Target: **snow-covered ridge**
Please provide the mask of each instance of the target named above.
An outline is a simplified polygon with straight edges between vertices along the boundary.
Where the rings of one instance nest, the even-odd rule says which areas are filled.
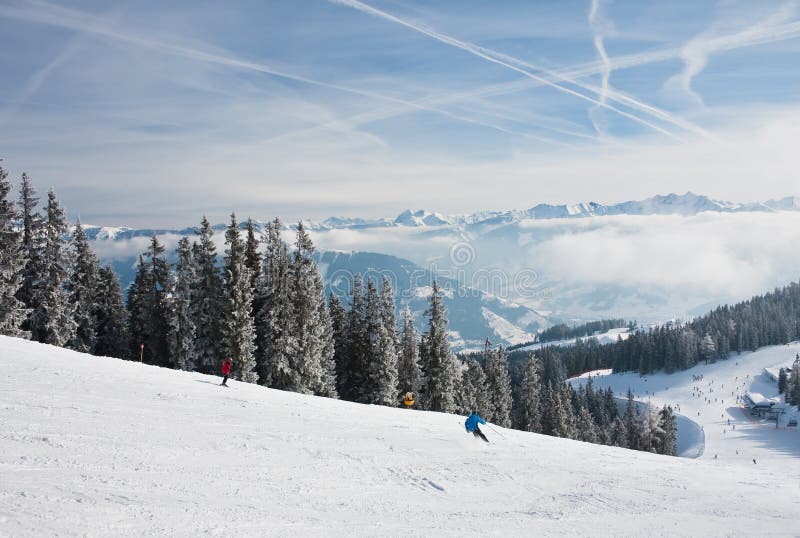
[[[488,426],[489,445],[464,433],[463,416],[363,405],[268,389],[232,381],[230,389],[217,386],[220,378],[88,355],[0,335],[0,477],[0,536],[56,536],[407,536],[788,536],[796,534],[799,468],[781,445],[773,462],[762,452],[756,466],[742,458],[686,460]],[[763,436],[749,437],[750,446],[761,446]],[[668,394],[674,398],[678,388],[672,383]]]
[[[447,215],[422,209],[402,211],[397,217],[368,219],[355,217],[334,216],[321,221],[303,220],[303,224],[310,230],[320,230],[399,227],[435,227],[504,224],[528,220],[587,218],[601,216],[630,215],[642,216],[653,215],[675,215],[690,216],[705,212],[737,213],[754,212],[800,211],[800,197],[793,196],[754,203],[737,203],[715,200],[703,195],[688,192],[682,195],[675,194],[659,195],[639,201],[630,201],[609,205],[593,202],[554,205],[541,203],[525,210],[482,211],[464,215]],[[147,237],[157,234],[194,235],[197,227],[181,229],[134,229],[126,227],[115,227],[84,225],[88,239],[129,239],[133,237]],[[266,228],[265,222],[254,221],[256,230],[260,232]],[[219,224],[213,226],[216,232],[223,230],[227,225]],[[286,228],[293,228],[295,224],[287,223]]]
[[[394,219],[351,219],[339,217],[328,219],[319,224],[320,228],[373,227],[395,226],[430,227],[452,225],[467,225],[496,222],[514,222],[527,219],[562,219],[617,215],[678,215],[689,216],[708,211],[725,213],[746,212],[800,211],[800,197],[789,197],[758,203],[738,203],[716,200],[703,195],[688,192],[681,195],[676,194],[660,195],[637,201],[629,201],[609,205],[593,202],[554,205],[541,203],[526,210],[494,211],[485,211],[464,215],[446,215],[422,209],[404,211]]]

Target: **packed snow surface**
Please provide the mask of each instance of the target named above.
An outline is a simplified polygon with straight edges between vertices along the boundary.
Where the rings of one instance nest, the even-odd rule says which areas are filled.
[[[726,456],[717,460],[672,458],[486,426],[489,445],[464,432],[462,416],[363,405],[272,390],[235,381],[227,388],[218,386],[219,378],[87,355],[0,336],[0,520],[0,535],[17,537],[54,535],[131,536],[482,536],[797,536],[800,517],[800,468],[789,445],[770,446],[772,436],[747,437],[744,428],[739,446],[760,445],[758,465],[747,465]],[[761,369],[749,371],[741,360],[742,374],[758,375]],[[679,397],[673,385],[669,395]]]
[[[787,345],[765,347],[757,351],[731,355],[729,359],[670,374],[660,373],[644,376],[634,373],[611,374],[608,370],[594,372],[593,381],[595,389],[610,386],[617,396],[624,397],[629,387],[638,402],[651,404],[657,408],[669,404],[679,414],[699,425],[703,434],[699,439],[689,441],[698,444],[699,458],[750,467],[755,465],[786,473],[798,488],[794,496],[800,501],[800,433],[797,428],[785,427],[791,418],[800,419],[797,407],[788,407],[777,429],[775,420],[761,419],[750,414],[742,400],[745,393],[762,394],[767,398],[778,398],[778,384],[764,374],[765,369],[790,367],[800,351],[800,342]],[[571,381],[575,387],[579,382],[585,384],[589,373]],[[800,522],[800,506],[793,510]],[[687,455],[693,447],[684,446]],[[800,535],[800,529],[795,529],[792,535]],[[696,435],[693,429],[689,435]]]
[[[564,346],[573,346],[578,340],[585,342],[591,339],[595,340],[600,344],[611,344],[617,342],[618,339],[627,340],[631,333],[629,328],[625,327],[621,328],[614,328],[602,333],[556,341],[542,342],[533,344],[519,348],[518,350],[526,351],[539,349],[543,347]]]

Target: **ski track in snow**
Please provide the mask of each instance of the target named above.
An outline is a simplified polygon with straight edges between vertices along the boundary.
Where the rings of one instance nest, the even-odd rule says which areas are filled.
[[[272,390],[233,381],[229,390],[214,386],[220,378],[88,355],[0,336],[0,493],[0,536],[321,536],[796,536],[800,517],[800,469],[793,453],[780,446],[768,448],[764,437],[741,439],[764,452],[756,466],[722,458],[694,460],[659,456],[492,427],[488,445],[463,432],[463,417],[356,404]],[[677,374],[690,377],[694,370]]]

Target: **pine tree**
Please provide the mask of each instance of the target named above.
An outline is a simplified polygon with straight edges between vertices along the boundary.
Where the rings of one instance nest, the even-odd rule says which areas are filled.
[[[148,303],[148,292],[152,285],[152,274],[149,268],[149,264],[145,261],[144,256],[140,254],[135,277],[129,288],[127,300],[129,342],[130,346],[129,357],[143,361],[145,344],[150,328],[150,309]]]
[[[790,380],[787,384],[787,396],[786,400],[792,405],[800,406],[800,357],[799,355],[793,364]]]
[[[487,388],[487,379],[483,368],[477,360],[466,360],[466,369],[462,377],[461,387],[461,407],[460,411],[465,414],[470,414],[476,411],[479,415],[488,417],[492,404],[490,395]]]
[[[662,453],[661,443],[665,432],[660,428],[660,418],[659,414],[649,403],[645,406],[645,410],[641,418],[641,450],[654,453]]]
[[[706,335],[701,342],[700,346],[701,348],[701,355],[705,360],[707,365],[709,361],[713,362],[716,357],[716,353],[717,349],[714,340],[710,334],[706,334]]]
[[[398,376],[399,396],[403,397],[406,392],[411,392],[418,397],[422,384],[422,374],[419,361],[419,351],[417,333],[414,323],[413,317],[407,305],[403,312],[403,329],[400,341],[398,363]]]
[[[245,256],[245,264],[250,272],[251,283],[251,287],[254,291],[260,287],[262,258],[259,249],[261,241],[255,236],[255,225],[251,217],[247,219],[247,234]]]
[[[140,258],[136,278],[129,293],[128,304],[130,315],[130,329],[134,356],[142,358],[143,362],[161,366],[176,367],[170,355],[168,340],[169,331],[167,294],[169,290],[169,267],[163,256],[165,249],[154,234],[151,239],[150,247]],[[144,345],[141,356],[139,346]]]
[[[283,390],[293,390],[300,385],[299,376],[291,361],[297,352],[298,342],[294,325],[296,320],[293,296],[293,267],[286,243],[281,238],[281,222],[276,219],[268,225],[266,247],[263,270],[263,305],[257,317],[257,335],[261,356],[256,358],[259,377],[264,385]]]
[[[562,412],[560,399],[557,392],[553,388],[552,384],[548,382],[545,389],[543,401],[542,418],[542,433],[546,435],[557,436],[560,429],[560,424],[562,421]]]
[[[488,420],[506,428],[511,426],[511,410],[512,406],[511,383],[505,351],[501,345],[497,350],[493,350],[487,338],[484,352],[486,377],[488,389],[492,404]]]
[[[627,401],[625,413],[622,418],[625,429],[625,436],[628,443],[626,448],[637,450],[641,450],[642,446],[642,429],[641,418],[634,401],[632,391],[629,389],[627,393]]]
[[[780,368],[778,380],[778,390],[779,394],[783,394],[786,390],[787,386],[788,376],[785,368]]]
[[[560,427],[557,435],[564,438],[577,439],[576,420],[576,415],[573,404],[573,397],[574,392],[569,384],[563,383],[558,395],[562,412]]]
[[[599,439],[599,434],[598,429],[587,407],[581,407],[580,413],[577,419],[576,428],[576,440],[592,443],[597,443]]]
[[[73,315],[76,325],[75,335],[68,343],[68,347],[84,353],[94,353],[97,335],[97,324],[96,313],[99,296],[99,265],[96,257],[89,246],[88,239],[79,221],[75,228],[72,239],[72,270],[66,286],[69,293],[69,301],[73,306]]]
[[[532,354],[526,363],[520,393],[520,428],[525,431],[534,432],[542,432],[541,419],[541,408],[540,404],[541,394],[541,388],[539,376],[539,360]]]
[[[188,237],[184,237],[178,242],[177,253],[177,262],[170,286],[169,345],[170,354],[175,367],[182,370],[193,371],[197,366],[194,362],[194,350],[195,328],[192,313],[192,291],[196,283],[195,265],[192,256],[191,246]]]
[[[343,398],[352,401],[363,401],[367,394],[369,353],[369,337],[367,325],[367,307],[362,285],[362,279],[360,275],[356,274],[353,279],[353,287],[351,293],[351,302],[348,314],[348,340],[347,347],[348,365],[345,378],[345,392]]]
[[[217,373],[220,362],[219,341],[220,343],[219,329],[222,298],[222,280],[217,265],[216,247],[213,241],[213,231],[209,222],[204,215],[199,232],[199,241],[193,244],[193,256],[197,278],[191,301],[192,309],[192,318],[195,329],[195,338],[191,361],[202,373]]]
[[[11,184],[7,180],[7,172],[0,166],[0,334],[8,336],[23,338],[30,338],[30,332],[21,329],[29,313],[23,302],[16,297],[22,286],[22,273],[26,260],[22,245],[22,238],[16,227],[17,213],[8,196],[11,191]]]
[[[126,358],[130,357],[127,313],[123,304],[122,295],[119,281],[117,276],[111,267],[107,266],[98,271],[98,297],[96,305],[96,332],[95,355],[119,358]]]
[[[384,293],[380,298],[372,280],[368,278],[367,287],[366,307],[368,344],[369,348],[367,370],[367,394],[365,394],[365,403],[389,406],[398,406],[397,396],[398,388],[397,357],[395,343],[396,338],[392,327],[387,327],[388,323],[394,323],[393,304],[391,318],[387,320],[387,306],[385,302],[386,288],[389,284],[384,280]]]
[[[19,210],[22,228],[22,234],[21,255],[24,260],[22,272],[22,282],[16,296],[28,310],[28,317],[23,324],[23,330],[30,331],[30,316],[37,305],[37,299],[34,287],[40,281],[43,270],[41,257],[44,241],[44,220],[36,208],[39,202],[36,192],[27,174],[23,173],[20,191]]]
[[[292,268],[291,292],[295,319],[294,332],[297,342],[295,353],[290,357],[290,363],[298,375],[297,385],[290,390],[306,393],[318,394],[322,386],[330,387],[334,378],[332,346],[328,349],[326,338],[332,338],[332,330],[324,299],[322,285],[316,265],[313,260],[314,246],[301,221],[298,225]],[[327,323],[323,323],[322,315],[327,319]]]
[[[424,372],[425,377],[424,394],[428,409],[447,413],[455,412],[456,370],[454,366],[455,359],[452,354],[447,339],[447,320],[438,285],[434,278],[430,302],[430,308],[427,312],[429,319],[429,329],[424,340],[427,347],[425,355]]]
[[[251,287],[253,296],[252,313],[254,324],[256,328],[256,348],[257,372],[260,372],[260,358],[262,354],[260,347],[260,333],[257,326],[258,322],[258,316],[263,306],[264,296],[262,270],[263,260],[260,251],[261,240],[256,236],[255,225],[252,218],[248,218],[247,225],[247,233],[245,257],[245,264],[250,272]]]
[[[336,386],[338,395],[342,397],[346,394],[347,378],[347,373],[349,368],[347,351],[349,335],[347,313],[340,300],[335,294],[331,293],[329,297],[329,304],[328,309],[331,322],[334,350],[334,359],[336,379]]]
[[[614,420],[611,427],[611,438],[613,446],[624,448],[629,447],[629,441],[624,421],[619,415]]]
[[[245,382],[256,383],[258,379],[255,356],[255,330],[252,314],[252,292],[250,273],[246,265],[246,245],[240,236],[235,214],[231,214],[231,222],[225,234],[227,250],[226,251],[224,271],[225,276],[220,326],[220,349],[224,357],[233,359],[233,376]]]
[[[396,315],[396,308],[394,298],[394,291],[389,278],[384,274],[381,283],[381,312],[382,322],[387,332],[389,337],[394,343],[396,349],[399,341],[398,337]]]
[[[47,217],[43,228],[44,240],[41,256],[40,272],[34,282],[33,293],[35,306],[29,318],[32,338],[37,341],[62,347],[74,337],[76,326],[73,316],[73,312],[65,285],[68,278],[68,258],[64,248],[67,226],[64,214],[52,190],[48,194]]]
[[[675,456],[677,452],[676,442],[677,440],[677,420],[671,407],[665,405],[659,413],[659,428],[661,432],[661,438],[659,443],[661,449],[660,454]]]
[[[317,386],[313,389],[316,395],[332,398],[338,398],[336,371],[335,346],[335,341],[333,321],[324,299],[324,286],[319,272],[317,269],[315,280],[315,288],[317,289],[318,301],[318,317],[321,330],[320,337],[322,342],[321,357],[321,374]]]

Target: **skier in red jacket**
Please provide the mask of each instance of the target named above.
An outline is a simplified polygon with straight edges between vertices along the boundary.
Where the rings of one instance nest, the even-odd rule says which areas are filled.
[[[221,370],[224,376],[224,378],[221,385],[227,387],[226,383],[231,372],[232,366],[232,361],[230,358],[226,358],[222,364]]]

